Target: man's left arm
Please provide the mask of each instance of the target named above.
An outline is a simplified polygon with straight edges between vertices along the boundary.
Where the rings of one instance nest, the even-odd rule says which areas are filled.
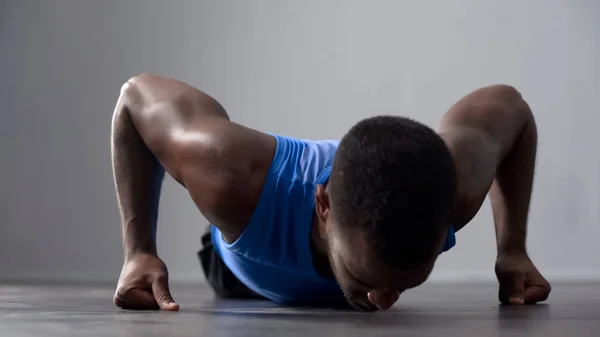
[[[444,116],[438,128],[440,135],[447,143],[456,163],[458,179],[458,193],[455,222],[457,231],[474,217],[489,192],[493,213],[497,243],[497,253],[496,272],[500,285],[499,297],[502,302],[513,304],[534,303],[546,300],[550,291],[550,286],[530,260],[526,250],[527,221],[534,177],[537,142],[537,131],[535,121],[529,105],[524,101],[520,93],[510,86],[498,85],[479,89],[461,99]]]

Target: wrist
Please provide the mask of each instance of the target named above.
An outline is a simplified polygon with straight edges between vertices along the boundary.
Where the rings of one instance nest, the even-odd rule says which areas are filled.
[[[499,256],[502,255],[527,255],[527,251],[525,245],[526,244],[505,243],[503,243],[498,245],[497,249],[497,253]]]
[[[136,256],[140,255],[144,255],[157,256],[157,250],[155,246],[153,245],[125,244],[125,261],[130,260]]]
[[[517,226],[518,230],[510,230],[499,231],[497,235],[497,252],[499,255],[504,254],[526,254],[526,233],[523,227],[518,227]]]

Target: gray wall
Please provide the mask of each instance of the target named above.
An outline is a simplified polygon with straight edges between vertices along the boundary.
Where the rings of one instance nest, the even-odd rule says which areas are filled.
[[[5,0],[1,8],[0,78],[2,174],[0,180],[0,278],[116,280],[121,263],[120,231],[109,158],[109,129],[112,110],[121,84],[130,76],[144,71],[176,77],[208,92],[221,101],[236,121],[262,130],[309,138],[339,138],[358,119],[377,114],[396,114],[414,117],[432,126],[455,100],[479,86],[506,82],[519,88],[535,110],[539,128],[539,160],[530,220],[529,249],[534,260],[550,278],[600,278],[600,210],[600,135],[597,131],[600,81],[600,2],[593,0],[457,1],[149,1]],[[160,212],[159,249],[176,280],[201,280],[201,272],[195,256],[204,221],[183,190],[167,180]],[[458,237],[458,247],[443,256],[432,278],[440,280],[492,279],[495,253],[491,212],[487,203],[474,221]]]

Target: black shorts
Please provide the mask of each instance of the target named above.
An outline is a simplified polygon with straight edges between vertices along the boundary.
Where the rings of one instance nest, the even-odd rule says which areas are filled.
[[[232,298],[241,299],[243,298],[258,299],[262,297],[251,290],[246,286],[234,275],[214,249],[211,233],[210,225],[207,230],[203,235],[201,239],[202,243],[202,247],[198,254],[199,259],[207,281],[218,297],[225,298]]]

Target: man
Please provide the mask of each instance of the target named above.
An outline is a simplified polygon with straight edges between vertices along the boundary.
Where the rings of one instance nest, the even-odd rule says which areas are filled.
[[[488,192],[492,203],[497,242],[496,274],[499,281],[499,301],[516,305],[546,301],[551,287],[528,257],[526,250],[526,227],[535,166],[537,134],[535,121],[528,105],[513,87],[500,85],[481,88],[461,99],[444,115],[436,132],[421,123],[403,117],[377,116],[360,121],[339,141],[308,141],[259,132],[232,122],[221,105],[207,94],[174,79],[143,74],[130,79],[123,87],[114,114],[112,128],[112,148],[114,175],[123,228],[125,260],[113,302],[121,308],[179,310],[169,291],[167,268],[157,255],[156,242],[157,213],[162,182],[165,170],[187,190],[203,216],[212,224],[201,255],[207,277],[218,295],[240,297],[255,295],[281,303],[336,304],[344,301],[360,310],[388,309],[395,303],[403,291],[421,284],[427,279],[439,254],[455,245],[454,235],[476,215]]]

